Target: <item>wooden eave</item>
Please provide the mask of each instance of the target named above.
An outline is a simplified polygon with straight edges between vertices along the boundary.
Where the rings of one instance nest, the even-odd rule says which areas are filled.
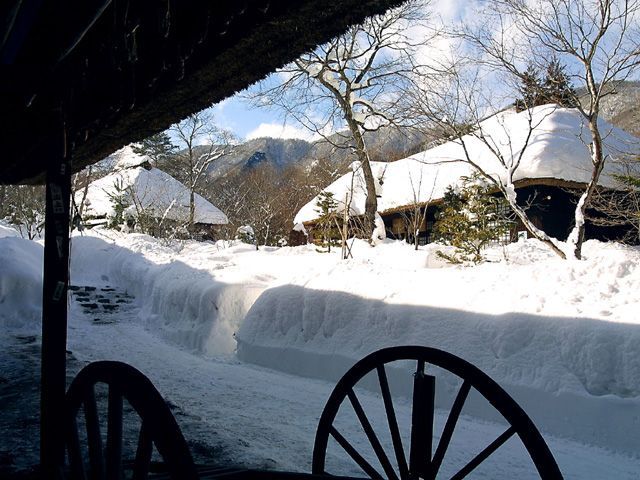
[[[103,158],[123,146],[163,130],[192,113],[203,109],[249,86],[298,56],[344,31],[350,25],[399,4],[402,0],[253,0],[199,1],[193,0],[145,2],[141,0],[116,1],[106,0],[58,2],[54,0],[11,0],[0,6],[0,104],[2,108],[0,183],[34,183],[42,181],[48,158],[47,139],[59,130],[61,116],[65,122],[73,151],[73,171],[78,170]]]

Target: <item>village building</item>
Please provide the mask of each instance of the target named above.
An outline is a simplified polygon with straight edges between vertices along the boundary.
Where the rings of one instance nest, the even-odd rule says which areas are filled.
[[[108,159],[114,163],[113,172],[89,184],[86,190],[81,189],[73,196],[85,223],[91,226],[106,224],[119,213],[129,229],[143,221],[147,221],[146,230],[153,234],[161,235],[165,229],[187,224],[190,214],[190,191],[186,186],[167,173],[150,165],[149,158],[135,153],[129,145],[112,154]],[[189,233],[199,239],[215,239],[217,226],[228,224],[227,215],[197,193],[194,196],[194,220],[193,231]]]
[[[449,186],[459,187],[465,177],[471,177],[477,171],[467,160],[465,148],[470,160],[503,185],[508,183],[507,170],[494,152],[498,152],[505,165],[517,167],[512,178],[518,204],[526,207],[528,215],[535,225],[551,236],[564,241],[573,227],[575,206],[592,173],[591,155],[589,150],[590,134],[579,111],[549,105],[517,113],[512,108],[482,121],[479,126],[486,142],[471,134],[397,161],[370,163],[376,179],[378,212],[384,222],[387,238],[413,240],[415,222],[409,221],[416,213],[420,218],[418,232],[420,244],[432,242],[432,231],[437,212]],[[640,140],[600,119],[607,161],[599,182],[601,188],[618,189],[614,175],[621,172],[629,159],[640,154]],[[347,204],[351,218],[364,214],[366,188],[359,164],[354,162],[351,172],[339,178],[323,191],[332,193],[338,205],[336,212],[340,218]],[[293,222],[300,229],[301,224],[312,240],[316,233],[319,216],[316,196],[299,211]],[[607,240],[622,237],[624,227],[600,227],[587,222],[586,237]],[[505,241],[513,241],[528,235],[523,225],[514,216],[511,231]]]

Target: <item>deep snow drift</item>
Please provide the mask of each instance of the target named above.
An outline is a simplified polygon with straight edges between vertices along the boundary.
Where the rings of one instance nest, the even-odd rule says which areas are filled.
[[[308,403],[317,415],[324,399],[293,406],[294,392],[329,391],[282,375],[283,391],[277,394],[268,386],[279,380],[264,372],[252,375],[245,363],[226,367],[219,362],[220,354],[232,359],[237,348],[238,359],[304,376],[335,381],[356,359],[387,345],[420,344],[445,349],[481,367],[517,399],[543,431],[629,455],[623,459],[601,458],[589,448],[570,447],[571,454],[561,462],[562,471],[588,473],[591,463],[613,462],[624,466],[620,478],[640,469],[637,447],[640,443],[640,323],[637,313],[640,278],[640,249],[594,241],[586,242],[583,261],[561,261],[532,239],[490,253],[493,261],[474,267],[446,266],[434,256],[434,245],[416,251],[401,242],[385,242],[373,248],[357,241],[352,261],[340,261],[338,255],[317,253],[313,246],[255,250],[253,246],[188,242],[167,244],[143,235],[127,235],[106,231],[72,238],[72,283],[84,285],[116,285],[137,298],[137,309],[126,325],[96,327],[82,317],[71,321],[70,348],[84,359],[115,358],[132,361],[161,378],[160,388],[206,419],[210,408],[221,408],[210,421],[226,424],[222,440],[232,443],[241,463],[246,463],[257,447],[232,442],[235,427],[264,446],[263,426],[252,432],[261,401],[274,410],[299,408]],[[0,238],[0,323],[6,333],[38,327],[39,278],[42,250],[39,244],[13,237]],[[215,375],[216,390],[230,383],[234,387],[222,397],[229,402],[215,406],[205,399],[212,387],[197,376],[167,381],[181,371],[187,377],[193,367],[202,375]],[[446,405],[452,379],[436,371],[443,389],[439,404]],[[277,423],[291,443],[302,434],[281,418]],[[245,404],[234,426],[225,420],[239,403]],[[491,419],[480,405],[471,405],[467,414]],[[305,427],[305,449],[312,440],[315,417]],[[482,438],[481,431],[469,426],[465,438]],[[295,458],[296,447],[279,445]],[[268,389],[270,399],[261,398]]]
[[[143,302],[141,317],[148,328],[179,346],[204,355],[238,352],[239,359],[300,375],[336,381],[353,362],[375,350],[389,345],[418,344],[445,349],[476,364],[512,393],[544,430],[632,453],[640,442],[640,428],[627,428],[640,420],[633,412],[640,408],[640,321],[636,312],[640,285],[640,250],[596,241],[586,242],[583,261],[562,261],[532,239],[492,252],[495,261],[474,267],[448,267],[436,258],[433,244],[417,252],[402,242],[387,242],[372,248],[364,243],[355,243],[353,260],[340,262],[337,255],[316,253],[314,246],[259,250],[247,245],[230,246],[192,243],[165,246],[147,236],[108,234],[112,237],[74,237],[72,271],[83,280],[122,285]],[[100,269],[87,268],[89,264],[101,265]]]
[[[0,222],[0,329],[20,330],[25,327],[39,324],[41,316],[42,277],[42,261],[43,247],[38,243],[22,239],[16,231]]]

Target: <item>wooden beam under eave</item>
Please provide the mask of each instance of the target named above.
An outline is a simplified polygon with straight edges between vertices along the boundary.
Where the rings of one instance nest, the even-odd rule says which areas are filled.
[[[67,128],[63,121],[59,119],[57,133],[50,141],[49,159],[46,177],[46,194],[42,321],[40,449],[41,471],[43,478],[62,479],[65,453],[65,407],[66,373],[67,307],[67,294],[69,274],[69,245],[71,170],[71,162],[67,139]]]

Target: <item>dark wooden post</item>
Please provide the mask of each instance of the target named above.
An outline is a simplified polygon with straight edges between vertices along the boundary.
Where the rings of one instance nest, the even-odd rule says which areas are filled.
[[[66,377],[67,295],[69,272],[69,226],[71,174],[70,155],[67,147],[66,128],[64,122],[60,122],[58,133],[50,142],[50,158],[46,175],[46,203],[42,319],[41,407],[41,430],[40,449],[41,467],[44,478],[62,478],[62,469],[64,462],[64,424]]]

